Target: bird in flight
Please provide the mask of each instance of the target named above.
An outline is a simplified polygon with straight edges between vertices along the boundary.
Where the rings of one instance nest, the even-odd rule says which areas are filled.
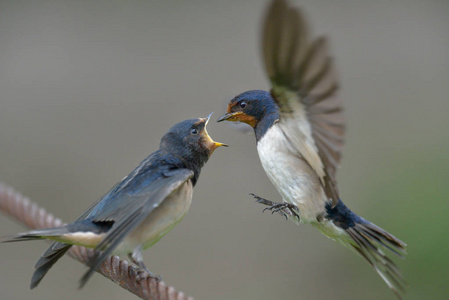
[[[19,234],[3,242],[11,242],[41,239],[48,239],[54,241],[37,262],[31,281],[31,288],[36,287],[51,267],[69,250],[73,244],[96,249],[95,254],[88,263],[89,269],[80,280],[80,288],[84,285],[96,269],[109,254],[124,254],[129,256],[130,260],[153,277],[159,278],[151,273],[143,262],[142,251],[152,246],[180,222],[188,211],[192,200],[193,189],[199,177],[202,168],[217,147],[227,145],[213,141],[207,133],[206,126],[210,118],[210,114],[207,118],[201,118],[186,120],[176,124],[162,137],[159,149],[142,161],[135,170],[114,186],[74,222],[61,227],[35,230]]]
[[[386,231],[354,213],[342,202],[336,180],[336,171],[340,162],[344,139],[345,124],[343,114],[342,102],[337,93],[339,87],[334,65],[329,53],[328,40],[324,37],[312,38],[307,24],[300,10],[290,7],[285,0],[274,0],[271,5],[266,16],[262,33],[263,58],[265,69],[271,84],[271,91],[252,90],[239,94],[229,102],[227,111],[218,121],[229,121],[246,123],[254,129],[259,157],[265,172],[282,197],[283,202],[278,203],[253,195],[259,203],[269,205],[266,209],[280,213],[297,223],[309,223],[318,229],[327,236],[353,250],[362,256],[400,299],[405,291],[406,283],[397,266],[384,252],[383,247],[403,258],[405,254],[406,244]]]

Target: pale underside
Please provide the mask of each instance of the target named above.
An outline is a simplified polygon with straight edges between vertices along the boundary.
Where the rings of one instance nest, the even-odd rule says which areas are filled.
[[[142,244],[142,249],[147,249],[156,243],[182,220],[191,205],[193,189],[192,183],[189,179],[181,187],[174,191],[151,212],[145,220],[129,233],[113,252],[115,254],[127,254],[133,252],[134,249]],[[108,233],[97,234],[90,232],[77,232],[55,237],[48,237],[51,239],[60,242],[79,245],[90,248],[95,248],[103,239]]]
[[[280,110],[280,116],[279,125],[286,140],[284,144],[290,144],[292,154],[306,161],[309,166],[320,180],[327,198],[336,206],[339,196],[336,180],[336,172],[340,161],[343,144],[344,124],[342,101],[337,97],[338,83],[334,65],[329,53],[329,47],[325,38],[310,39],[308,27],[300,10],[291,8],[283,1],[274,1],[266,17],[262,37],[263,58],[266,70],[272,86],[271,93]]]
[[[284,201],[298,206],[300,218],[302,223],[317,222],[317,216],[322,215],[325,211],[326,198],[321,185],[319,177],[316,173],[304,159],[298,159],[297,150],[292,147],[280,128],[279,124],[274,124],[267,132],[258,143],[257,148],[261,163],[267,175],[282,197]]]

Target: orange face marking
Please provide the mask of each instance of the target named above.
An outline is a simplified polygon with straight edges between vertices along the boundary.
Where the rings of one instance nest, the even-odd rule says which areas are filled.
[[[247,124],[254,128],[257,124],[257,119],[256,121],[255,117],[248,115],[242,111],[230,112],[230,109],[228,108],[229,117],[226,119],[227,121],[238,122],[242,122]]]
[[[249,125],[254,128],[257,124],[255,117],[248,115],[247,114],[242,112],[242,113],[237,116],[236,117],[237,120],[241,122],[243,122]]]
[[[247,124],[254,128],[257,124],[257,119],[253,116],[251,116],[240,110],[234,111],[233,113],[232,108],[237,105],[237,102],[233,103],[228,104],[227,110],[226,114],[221,117],[218,121],[220,122],[225,120],[227,121],[238,122],[242,122]]]

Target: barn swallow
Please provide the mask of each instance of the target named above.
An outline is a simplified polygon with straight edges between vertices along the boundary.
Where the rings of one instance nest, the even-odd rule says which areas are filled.
[[[23,241],[41,239],[47,239],[55,241],[43,254],[36,264],[34,273],[31,280],[31,288],[36,287],[54,263],[66,253],[73,244],[96,249],[95,254],[89,262],[89,269],[80,280],[80,288],[84,285],[96,269],[109,254],[127,254],[131,261],[154,277],[143,262],[142,251],[152,246],[158,241],[183,219],[191,204],[193,189],[199,177],[202,168],[208,160],[213,151],[218,147],[227,145],[213,141],[207,133],[206,127],[211,115],[206,118],[201,118],[186,120],[176,124],[162,137],[159,149],[144,160],[135,169],[94,204],[74,222],[61,227],[35,230],[19,234],[4,242]]]
[[[329,55],[327,40],[323,37],[315,39],[310,38],[307,25],[300,10],[292,8],[283,0],[274,0],[266,16],[262,33],[263,58],[266,72],[271,83],[271,91],[251,90],[238,95],[229,102],[227,111],[217,122],[230,121],[246,123],[254,129],[258,154],[265,172],[283,199],[283,203],[278,203],[253,195],[258,202],[270,206],[265,209],[283,214],[297,223],[310,223],[327,236],[353,250],[362,256],[396,294],[400,298],[406,284],[404,279],[394,262],[383,252],[382,247],[390,250],[399,256],[404,258],[406,244],[386,231],[352,212],[341,200],[336,180],[336,173],[341,157],[345,124],[343,116],[342,101],[337,97],[338,83],[334,65]]]

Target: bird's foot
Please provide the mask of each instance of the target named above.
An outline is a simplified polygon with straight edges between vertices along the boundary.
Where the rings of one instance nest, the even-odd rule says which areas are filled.
[[[282,213],[288,220],[287,215],[289,215],[298,219],[300,219],[300,217],[297,212],[299,212],[298,208],[294,205],[286,202],[280,203],[271,202],[274,203],[270,206],[264,209],[263,212],[267,210],[271,211],[272,215],[273,214],[277,212]]]
[[[158,282],[162,280],[162,277],[151,272],[147,269],[139,269],[136,278],[137,283],[138,282],[148,277],[153,278]]]
[[[139,247],[138,249],[131,254],[128,255],[131,261],[139,267],[140,267],[140,271],[139,269],[136,277],[136,281],[140,281],[149,276],[149,277],[153,278],[158,282],[162,280],[162,278],[160,275],[156,275],[151,272],[145,265],[142,259],[141,252],[141,248]]]
[[[272,215],[273,214],[277,212],[282,215],[288,220],[288,216],[296,217],[296,218],[300,219],[300,217],[297,212],[299,212],[298,207],[292,204],[286,202],[280,203],[271,201],[260,197],[254,194],[249,194],[252,196],[256,199],[256,202],[269,206],[263,210],[263,212],[267,210],[271,211]]]

